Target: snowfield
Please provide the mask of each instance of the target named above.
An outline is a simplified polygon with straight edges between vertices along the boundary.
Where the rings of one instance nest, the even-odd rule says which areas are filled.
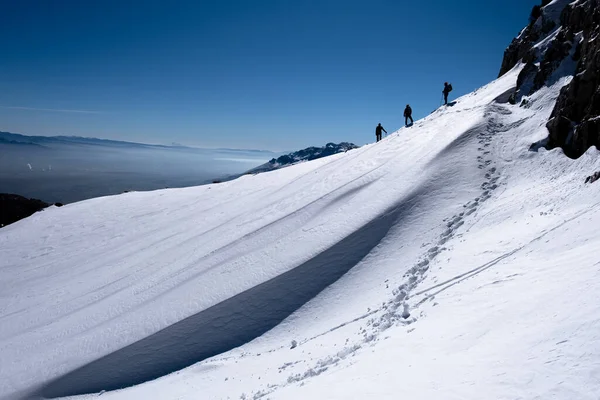
[[[531,96],[526,108],[505,103],[522,65],[503,77],[385,138],[382,142],[291,167],[215,185],[123,194],[52,208],[0,230],[0,399],[74,396],[78,399],[96,398],[103,389],[102,399],[425,399],[600,399],[600,183],[585,185],[584,178],[600,168],[600,156],[595,148],[576,160],[565,158],[560,149],[529,151],[530,145],[547,137],[545,126],[566,76]]]

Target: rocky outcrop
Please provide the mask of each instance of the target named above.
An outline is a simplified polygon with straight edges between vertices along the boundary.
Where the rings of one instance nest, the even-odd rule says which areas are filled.
[[[521,102],[523,97],[530,95],[546,85],[551,85],[564,76],[573,76],[572,81],[562,89],[547,126],[550,133],[545,145],[549,149],[561,147],[568,156],[575,158],[581,156],[590,146],[600,146],[600,0],[554,0],[543,2],[532,10],[529,25],[512,42],[505,52],[500,74],[501,76],[520,62],[525,64],[518,77],[516,90],[510,101],[514,103]]]
[[[323,147],[311,147],[291,153],[272,159],[268,162],[257,167],[247,172],[248,173],[260,173],[282,168],[299,162],[312,160],[347,151],[358,147],[354,143],[342,142],[338,144],[328,143]]]
[[[49,206],[49,204],[37,199],[30,199],[14,194],[0,194],[0,227],[2,227],[15,222],[21,219],[28,217],[36,212],[44,209]]]
[[[573,80],[562,89],[547,127],[549,131],[548,148],[561,147],[568,156],[575,158],[579,157],[591,146],[600,147],[600,0],[587,0],[578,2],[568,6],[563,13],[563,22],[571,31],[580,32],[583,39],[576,52],[578,63]]]
[[[565,29],[561,22],[564,10],[572,0],[556,0],[551,2],[546,1],[539,5],[534,7],[531,13],[529,25],[512,42],[505,52],[500,74],[500,76],[512,69],[520,62],[525,64],[518,78],[516,90],[510,101],[514,104],[521,101],[524,96],[531,95],[544,86],[553,83],[558,78],[574,71],[576,63],[574,59],[576,44],[580,38],[570,29]]]
[[[535,52],[532,48],[543,36],[555,28],[556,24],[549,16],[545,16],[543,12],[543,7],[550,3],[550,0],[544,0],[541,5],[534,6],[531,12],[528,26],[522,30],[518,37],[516,37],[505,51],[501,68],[499,73],[499,77],[503,75],[516,66],[518,62],[522,61],[525,63],[533,62],[535,58]]]
[[[587,177],[585,181],[585,183],[593,183],[600,179],[600,171],[598,171],[593,174]]]

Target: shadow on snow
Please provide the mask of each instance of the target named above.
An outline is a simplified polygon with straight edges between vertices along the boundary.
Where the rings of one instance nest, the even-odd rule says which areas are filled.
[[[163,376],[242,345],[260,336],[274,327],[330,285],[337,281],[376,247],[394,225],[413,211],[423,191],[412,194],[333,246],[297,267],[274,278],[161,330],[152,335],[57,378],[39,389],[38,394],[47,398],[70,396],[123,388],[142,383]]]

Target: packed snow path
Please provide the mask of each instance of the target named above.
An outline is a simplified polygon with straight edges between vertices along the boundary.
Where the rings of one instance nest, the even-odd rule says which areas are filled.
[[[599,211],[600,185],[584,186],[582,178],[600,167],[596,150],[573,162],[556,151],[528,152],[529,145],[545,137],[544,125],[564,80],[537,93],[527,109],[504,104],[507,91],[515,85],[518,68],[502,78],[380,142],[347,153],[218,185],[98,198],[43,212],[0,231],[0,396],[11,398],[39,393],[56,396],[112,389],[154,378],[223,352],[177,373],[126,390],[103,393],[103,398],[143,399],[310,398],[397,398],[398,392],[414,398],[479,398],[484,391],[492,398],[597,398],[600,393],[597,374],[600,370],[600,315]]]

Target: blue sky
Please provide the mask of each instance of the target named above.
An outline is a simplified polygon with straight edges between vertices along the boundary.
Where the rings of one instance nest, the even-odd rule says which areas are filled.
[[[389,132],[402,127],[404,105],[410,103],[418,119],[438,108],[444,80],[453,83],[455,97],[469,92],[497,77],[504,49],[526,24],[529,12],[538,0],[504,0],[500,1],[444,0],[416,1],[390,0],[352,0],[156,1],[106,0],[100,1],[3,1],[0,23],[0,130],[33,135],[74,135],[163,144],[174,142],[192,146],[292,150],[333,141],[352,141],[360,145],[375,140],[374,128],[380,121]]]

